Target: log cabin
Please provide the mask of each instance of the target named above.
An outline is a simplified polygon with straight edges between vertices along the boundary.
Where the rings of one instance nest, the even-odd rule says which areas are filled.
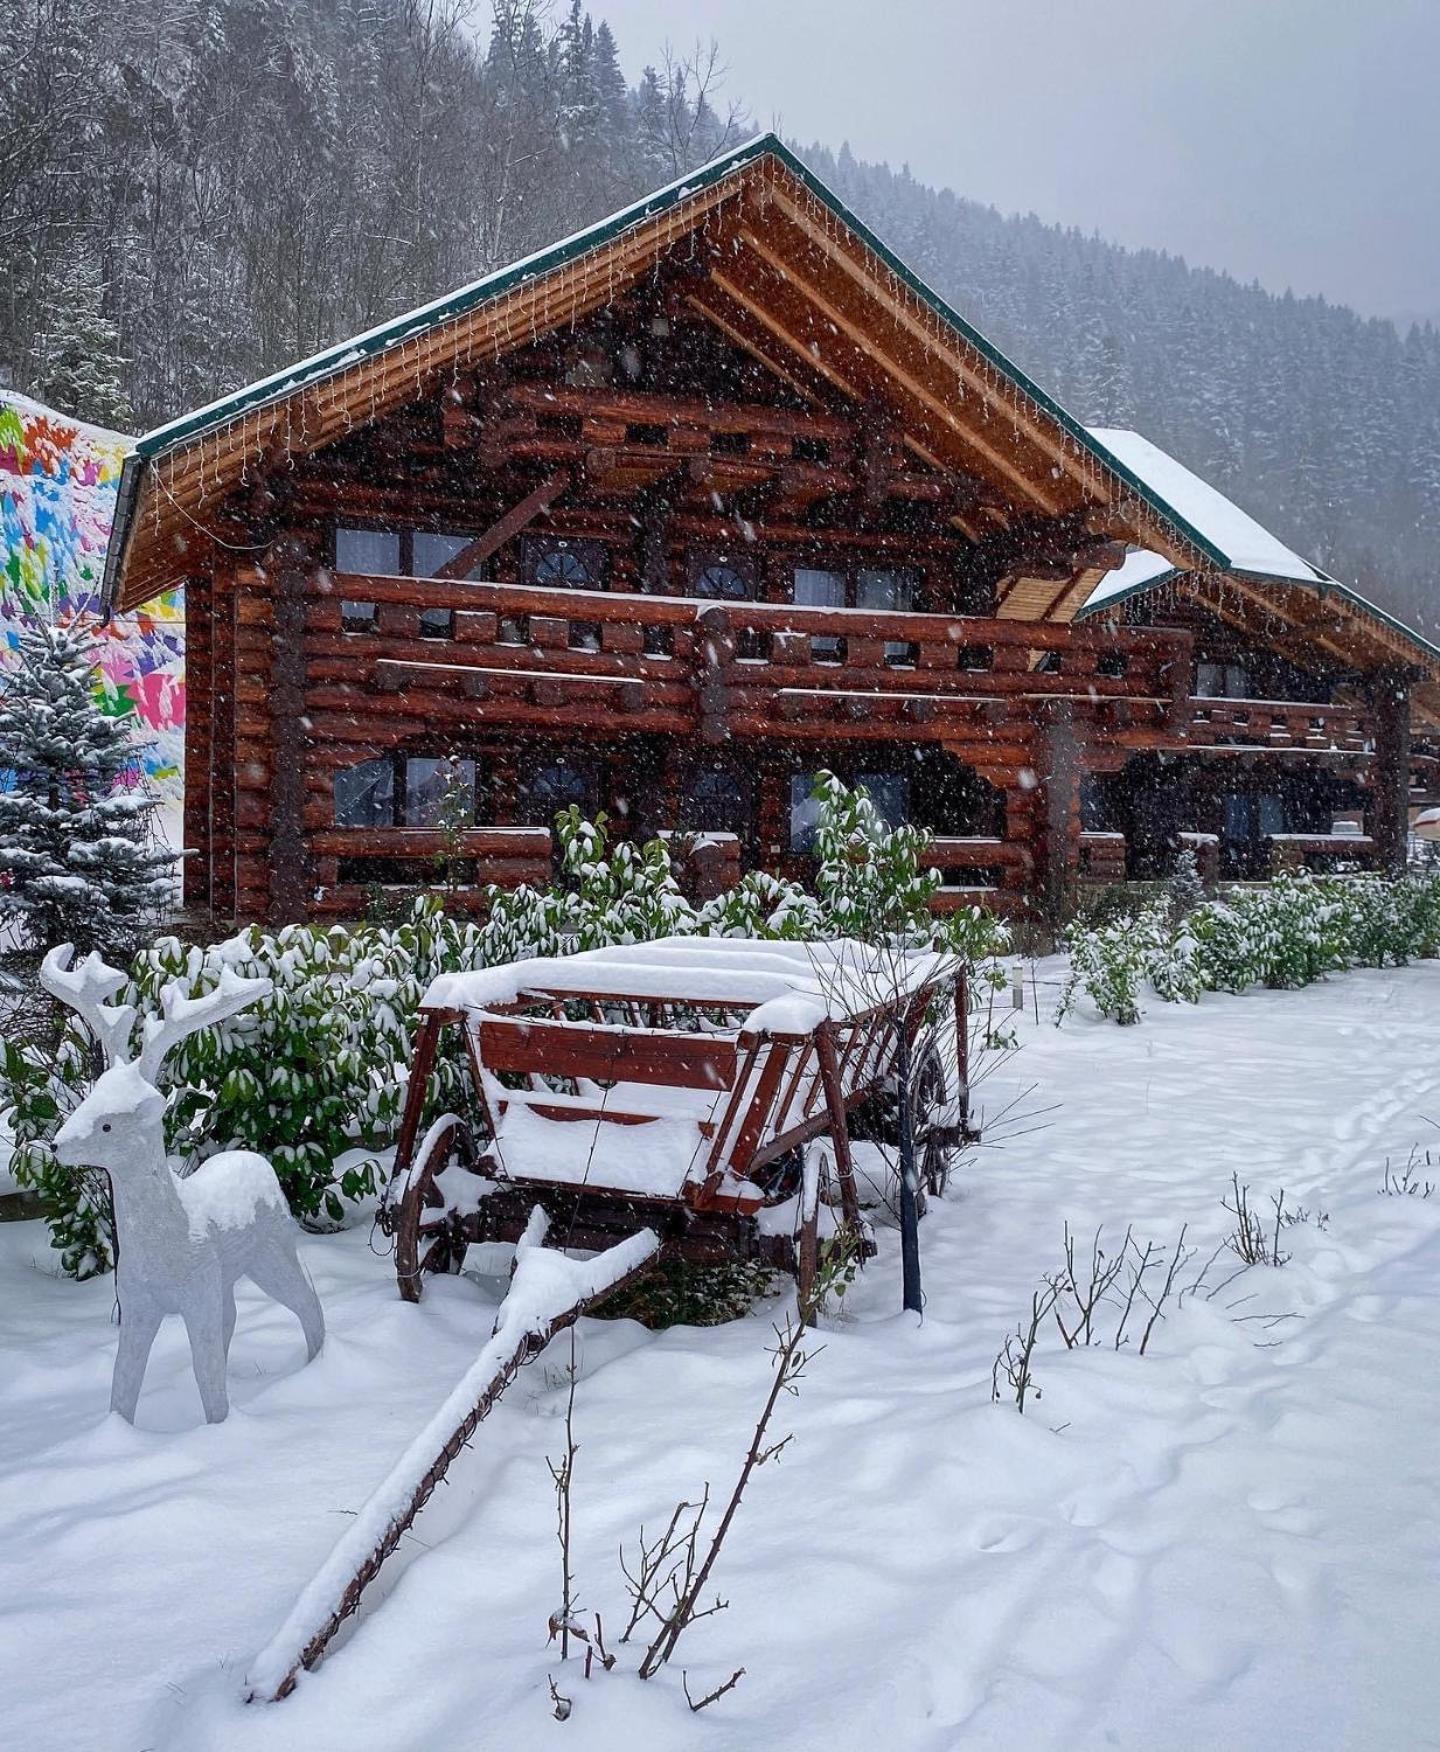
[[[122,611],[183,585],[187,602],[186,901],[221,922],[357,915],[372,885],[430,884],[442,845],[459,854],[466,894],[548,875],[554,813],[573,803],[636,836],[671,830],[717,849],[703,879],[721,884],[751,866],[804,875],[813,827],[809,779],[822,766],[866,787],[884,814],[929,828],[945,904],[1055,915],[1077,882],[1152,872],[1190,835],[1232,874],[1254,874],[1279,843],[1391,866],[1403,858],[1412,725],[1440,722],[1440,653],[1295,556],[1293,577],[1268,547],[1258,562],[1195,478],[1130,434],[1088,431],[928,288],[773,135],[765,135],[574,237],[147,434],[126,461],[106,571],[107,602]],[[1344,809],[1365,829],[1340,848],[1322,846]]]

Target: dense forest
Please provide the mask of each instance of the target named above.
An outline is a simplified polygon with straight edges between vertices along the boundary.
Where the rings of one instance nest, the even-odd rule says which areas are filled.
[[[0,16],[0,361],[15,385],[89,419],[144,427],[528,252],[692,167],[749,130],[712,50],[666,54],[628,85],[609,26],[542,0],[498,0],[484,17],[459,0],[159,0],[131,9],[89,0],[8,0]],[[903,172],[810,146],[806,158],[917,270],[1083,419],[1140,427],[1320,561],[1433,632],[1440,631],[1440,335],[1429,326],[1405,334],[1320,299],[1278,296],[1161,253],[1135,252],[925,187]]]

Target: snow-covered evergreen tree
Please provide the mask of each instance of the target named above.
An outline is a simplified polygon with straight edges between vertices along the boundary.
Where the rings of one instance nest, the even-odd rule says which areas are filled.
[[[82,953],[96,947],[112,959],[131,955],[169,897],[172,854],[155,846],[150,825],[155,802],[134,780],[136,752],[123,722],[106,714],[94,698],[94,643],[78,628],[31,624],[20,632],[17,664],[0,690],[0,923],[24,950],[71,940]]]
[[[45,312],[42,373],[38,388],[43,401],[81,421],[124,430],[131,420],[132,410],[123,385],[128,364],[121,351],[119,331],[103,310],[103,288],[97,269],[89,262],[76,263],[52,293]]]

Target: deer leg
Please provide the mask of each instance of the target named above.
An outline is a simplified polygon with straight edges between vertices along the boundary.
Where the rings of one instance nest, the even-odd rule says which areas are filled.
[[[160,1310],[144,1299],[127,1299],[122,1304],[117,1353],[112,1375],[111,1411],[117,1413],[133,1424],[140,1392],[154,1340],[163,1316]]]
[[[222,1326],[223,1350],[228,1366],[228,1354],[231,1344],[236,1321],[236,1304],[233,1282],[226,1282],[222,1291],[222,1309],[223,1321]]]
[[[323,1310],[317,1294],[295,1251],[293,1240],[287,1235],[277,1235],[261,1245],[248,1268],[248,1274],[261,1290],[295,1314],[302,1326],[307,1344],[307,1361],[313,1361],[323,1345],[325,1330]]]
[[[218,1282],[197,1286],[182,1310],[190,1345],[193,1369],[207,1423],[219,1423],[228,1415],[225,1332],[226,1312],[222,1287]]]

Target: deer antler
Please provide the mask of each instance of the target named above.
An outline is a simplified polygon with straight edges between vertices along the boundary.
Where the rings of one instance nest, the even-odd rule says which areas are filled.
[[[67,943],[54,948],[44,957],[39,972],[40,981],[53,996],[73,1009],[88,1026],[100,1044],[107,1066],[128,1062],[128,1047],[137,1010],[132,1005],[114,1006],[107,1002],[128,983],[126,974],[104,963],[97,952],[92,952],[72,970],[73,946]]]
[[[242,1011],[271,992],[273,982],[264,978],[244,978],[227,966],[222,968],[219,984],[214,990],[196,998],[187,998],[178,982],[167,985],[160,994],[162,1016],[144,1019],[142,1046],[136,1062],[142,1076],[152,1084],[168,1051],[185,1037]]]

